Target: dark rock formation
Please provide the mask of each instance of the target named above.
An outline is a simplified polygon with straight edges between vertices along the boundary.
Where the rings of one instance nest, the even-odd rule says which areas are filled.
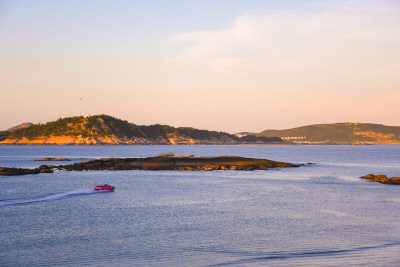
[[[51,173],[55,172],[53,170],[53,166],[51,165],[42,165],[38,168],[37,168],[39,171],[39,173]]]
[[[63,158],[54,158],[48,157],[50,158],[46,158],[34,160],[35,161],[70,161],[69,159]]]
[[[53,173],[53,171],[52,166],[44,165],[42,165],[38,168],[33,169],[23,168],[14,168],[0,167],[0,175],[6,176],[21,175],[29,174],[48,173]]]
[[[159,157],[137,158],[114,158],[94,160],[86,162],[77,163],[69,165],[62,165],[54,167],[61,170],[75,171],[92,170],[181,170],[179,171],[187,170],[191,171],[196,170],[245,170],[266,169],[280,167],[298,167],[297,165],[281,162],[277,162],[264,159],[259,159],[227,156],[211,157],[200,157],[164,156],[157,156]]]
[[[400,185],[400,177],[388,177],[385,175],[378,175],[368,174],[359,178],[367,179],[371,182],[377,182],[385,184],[393,184]]]
[[[212,170],[254,170],[261,169],[265,170],[272,168],[299,167],[296,165],[283,162],[279,162],[263,159],[259,159],[227,156],[211,157],[194,157],[193,155],[179,156],[172,156],[166,153],[166,156],[151,157],[145,158],[115,158],[101,159],[67,165],[52,166],[48,165],[43,165],[38,168],[34,169],[6,168],[0,168],[0,175],[19,175],[35,173],[43,173],[52,172],[55,170],[79,171],[92,170],[167,170],[188,171],[203,170],[207,171]]]

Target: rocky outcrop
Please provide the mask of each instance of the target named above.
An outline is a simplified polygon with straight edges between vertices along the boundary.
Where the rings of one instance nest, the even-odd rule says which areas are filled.
[[[14,168],[0,167],[0,175],[7,176],[21,175],[30,174],[48,173],[52,173],[54,172],[52,166],[44,165],[34,169],[22,168]]]
[[[92,170],[177,170],[181,171],[208,170],[250,170],[275,168],[298,167],[297,165],[283,162],[279,162],[263,159],[259,159],[227,156],[211,157],[197,157],[189,156],[185,157],[179,156],[157,156],[159,157],[137,158],[114,158],[94,160],[86,162],[77,163],[69,165],[62,165],[54,167],[61,170],[75,171]]]
[[[266,170],[272,168],[298,167],[298,165],[293,164],[262,159],[226,156],[212,157],[194,157],[193,155],[179,156],[171,156],[171,153],[164,156],[142,158],[115,158],[101,159],[65,165],[53,166],[43,165],[38,168],[34,169],[6,168],[0,168],[0,175],[14,175],[33,174],[49,172],[53,172],[54,170],[75,171],[104,170],[164,170],[187,171],[195,171],[202,170],[206,171],[217,170],[255,170],[259,169]]]
[[[49,158],[37,159],[33,161],[70,161],[69,159],[63,158],[50,158],[52,157]]]
[[[0,142],[0,145],[223,145],[256,144],[290,144],[281,141],[269,142],[263,142],[259,141],[255,142],[239,142],[241,141],[227,138],[194,139],[186,136],[176,136],[164,138],[160,136],[156,139],[137,138],[133,137],[132,138],[124,137],[118,137],[114,135],[107,136],[85,137],[80,135],[74,136],[60,135],[62,136],[41,136],[33,138],[28,138],[24,137],[20,138],[8,138]]]
[[[367,179],[371,182],[377,182],[385,184],[393,184],[400,185],[400,177],[388,177],[385,175],[378,175],[368,174],[359,178]]]

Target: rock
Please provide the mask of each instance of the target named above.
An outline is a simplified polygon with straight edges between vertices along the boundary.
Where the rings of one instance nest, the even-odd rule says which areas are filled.
[[[40,167],[32,169],[24,168],[16,168],[0,167],[0,175],[7,176],[23,175],[30,174],[49,173],[53,173],[53,166],[43,165],[40,166]]]
[[[54,166],[42,165],[38,168],[41,174],[42,173],[52,173],[54,172],[52,168]]]
[[[361,177],[361,178],[368,179],[374,179],[375,176],[372,174],[368,174],[366,175]]]
[[[39,159],[33,161],[70,161],[69,159],[63,158],[42,158],[44,159]]]
[[[385,175],[382,174],[378,175],[368,174],[359,178],[367,179],[371,182],[377,182],[385,184],[395,184],[400,185],[400,177],[388,177]]]
[[[384,182],[388,181],[388,179],[386,175],[375,175],[374,177],[374,181],[379,182]]]
[[[9,176],[17,175],[34,174],[40,173],[40,171],[38,168],[34,169],[18,168],[14,168],[0,167],[0,175]]]

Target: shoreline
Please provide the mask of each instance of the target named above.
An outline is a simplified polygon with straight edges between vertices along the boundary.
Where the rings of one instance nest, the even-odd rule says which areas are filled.
[[[239,143],[214,144],[216,143],[194,144],[167,144],[163,143],[151,144],[130,144],[126,143],[114,144],[67,144],[45,143],[40,144],[36,143],[1,143],[0,141],[0,146],[156,146],[154,145],[163,146],[347,146],[362,146],[385,145],[400,145],[400,143],[376,143],[362,144],[340,143],[332,143],[328,144],[324,143],[306,143],[308,144],[302,143],[251,143],[247,144]]]

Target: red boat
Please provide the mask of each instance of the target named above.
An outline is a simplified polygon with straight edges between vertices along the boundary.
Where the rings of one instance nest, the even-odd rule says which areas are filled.
[[[114,191],[115,187],[108,184],[103,184],[105,185],[98,185],[94,187],[94,190],[101,190],[110,191]]]

